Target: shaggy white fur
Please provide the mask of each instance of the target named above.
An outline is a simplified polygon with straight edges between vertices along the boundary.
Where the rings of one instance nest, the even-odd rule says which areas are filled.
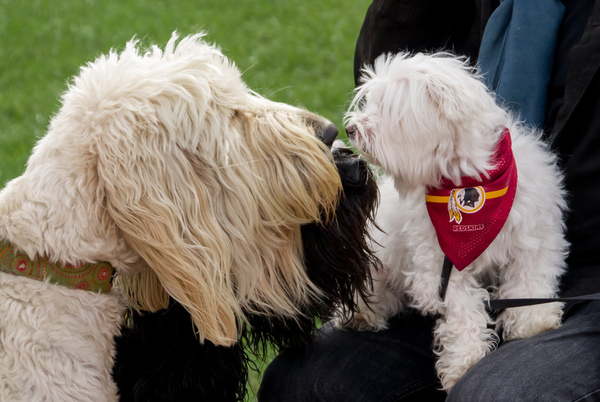
[[[66,265],[106,260],[116,268],[118,285],[128,305],[151,312],[166,307],[170,295],[191,313],[200,341],[209,340],[218,346],[236,343],[243,311],[295,318],[302,305],[320,293],[305,274],[302,258],[300,225],[331,218],[341,193],[340,180],[329,150],[317,137],[324,133],[331,136],[332,123],[307,111],[264,99],[247,88],[237,68],[215,47],[202,41],[202,34],[178,40],[175,34],[163,50],[153,46],[145,52],[132,40],[121,53],[111,52],[84,67],[63,96],[61,109],[52,120],[48,132],[36,145],[24,174],[8,183],[0,193],[0,240],[6,240],[33,259],[41,255]],[[0,401],[116,400],[116,390],[110,375],[114,354],[113,337],[118,334],[124,304],[116,291],[102,295],[0,273]]]
[[[425,314],[441,315],[435,329],[435,351],[439,357],[436,367],[444,389],[449,390],[464,372],[495,347],[497,336],[493,326],[502,331],[506,340],[524,338],[558,327],[561,321],[561,303],[509,309],[502,312],[494,323],[483,303],[491,298],[555,297],[565,265],[564,260],[568,247],[563,235],[563,213],[566,207],[561,174],[556,166],[556,159],[541,140],[540,133],[520,125],[495,103],[494,97],[463,60],[446,54],[416,55],[380,56],[372,68],[365,69],[363,79],[347,115],[347,131],[351,141],[369,161],[382,167],[388,174],[380,183],[381,198],[376,220],[382,231],[373,228],[375,242],[380,246],[377,253],[385,268],[372,273],[375,279],[373,303],[356,316],[352,325],[359,328],[385,328],[387,319],[410,305]],[[451,180],[458,189],[461,185],[461,177],[477,177],[489,170],[493,150],[506,126],[510,130],[518,173],[518,186],[512,209],[500,233],[491,244],[475,261],[460,272],[453,268],[444,302],[440,296],[441,271],[444,257],[426,207],[425,196],[427,189],[438,187],[443,179]]]

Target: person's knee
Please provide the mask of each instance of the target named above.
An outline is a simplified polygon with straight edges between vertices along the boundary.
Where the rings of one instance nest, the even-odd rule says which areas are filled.
[[[446,402],[459,402],[483,400],[481,399],[483,395],[488,395],[492,391],[481,389],[486,387],[486,382],[476,384],[479,380],[478,376],[470,376],[468,371],[453,387],[447,397]]]
[[[302,378],[305,372],[298,369],[298,360],[292,359],[284,354],[280,354],[269,364],[263,374],[262,379],[258,393],[258,398],[261,402],[278,401],[295,401],[294,395],[297,395],[301,390],[303,381]]]
[[[600,379],[597,374],[600,360],[599,344],[597,336],[600,321],[594,322],[593,314],[580,317],[573,317],[565,322],[561,328],[543,333],[527,339],[508,342],[487,356],[466,372],[449,393],[448,401],[472,402],[493,400],[502,401],[559,400],[577,400],[600,389]]]

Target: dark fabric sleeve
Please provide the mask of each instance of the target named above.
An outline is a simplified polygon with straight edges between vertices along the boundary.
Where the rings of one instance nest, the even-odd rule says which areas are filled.
[[[360,69],[366,64],[371,65],[378,56],[384,53],[396,53],[401,51],[418,52],[445,50],[467,56],[474,62],[476,61],[482,34],[487,20],[499,1],[493,0],[374,0],[368,9],[356,43],[354,66],[355,84],[359,84]]]
[[[549,91],[552,95],[549,101],[549,117],[555,120],[547,120],[546,125],[551,128],[549,139],[552,146],[559,154],[565,175],[565,186],[568,193],[569,209],[567,220],[567,237],[571,244],[570,254],[567,260],[569,268],[562,280],[562,295],[567,296],[581,295],[600,291],[600,26],[600,0],[582,0],[567,2],[567,13],[563,22],[564,35],[558,45],[556,55],[555,78]],[[570,47],[568,41],[576,43]],[[582,27],[586,28],[581,37]],[[559,70],[563,71],[562,78]]]

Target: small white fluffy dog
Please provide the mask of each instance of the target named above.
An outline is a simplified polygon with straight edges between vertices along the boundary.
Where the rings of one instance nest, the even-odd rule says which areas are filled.
[[[436,352],[439,357],[436,367],[444,389],[449,390],[468,369],[495,347],[497,336],[492,324],[503,331],[504,340],[524,338],[558,327],[561,322],[561,304],[557,303],[536,306],[507,309],[494,322],[486,310],[485,300],[507,298],[552,297],[556,295],[568,245],[563,235],[563,213],[566,207],[560,174],[554,156],[540,139],[540,134],[519,124],[495,103],[494,97],[463,60],[447,54],[379,56],[372,68],[367,68],[346,117],[348,134],[352,144],[371,162],[383,168],[388,176],[380,183],[381,199],[376,221],[382,231],[374,230],[374,239],[381,246],[377,253],[385,268],[372,273],[375,280],[373,302],[350,325],[362,329],[385,328],[387,318],[410,306],[425,314],[440,315],[434,334]],[[475,261],[463,260],[461,245],[453,244],[457,233],[472,232],[465,244],[467,248],[477,243],[480,231],[489,226],[490,222],[468,224],[468,220],[488,211],[494,213],[494,198],[507,200],[517,181],[515,173],[510,186],[501,185],[496,192],[479,192],[469,201],[463,189],[474,194],[495,174],[501,146],[507,161],[511,159],[510,140],[519,178],[513,204],[504,224],[496,224],[497,236],[481,254],[470,254]],[[455,265],[468,264],[460,271],[453,267],[444,301],[440,296],[441,274],[445,253]],[[435,203],[442,209],[436,218],[451,234],[438,236],[427,210]],[[443,191],[449,191],[445,197],[438,195]]]
[[[0,272],[0,401],[116,401],[117,389],[111,378],[114,353],[114,336],[118,335],[125,304],[116,289],[100,293],[95,282],[110,283],[110,267],[97,261],[105,261],[116,270],[118,287],[128,305],[148,312],[167,307],[170,295],[186,308],[194,321],[200,341],[208,340],[219,346],[236,343],[244,312],[294,318],[300,314],[300,307],[321,294],[304,271],[300,228],[304,224],[331,218],[341,194],[341,182],[328,147],[338,133],[332,123],[307,111],[261,98],[246,87],[237,68],[215,47],[202,41],[202,34],[178,40],[175,34],[163,50],[154,46],[144,53],[132,40],[121,53],[113,51],[82,68],[62,98],[62,106],[34,150],[24,174],[8,183],[0,193],[0,263],[4,272]],[[89,262],[97,270],[81,277],[73,267]],[[73,289],[68,286],[92,289],[97,291]]]

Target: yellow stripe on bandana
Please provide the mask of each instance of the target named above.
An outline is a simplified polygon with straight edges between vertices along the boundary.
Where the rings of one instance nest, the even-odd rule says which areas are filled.
[[[449,196],[438,196],[426,195],[426,202],[439,203],[448,203],[449,199]],[[500,197],[504,195],[505,195],[508,190],[508,186],[502,189],[490,192],[486,192],[485,196],[487,200],[488,199],[491,199]]]

